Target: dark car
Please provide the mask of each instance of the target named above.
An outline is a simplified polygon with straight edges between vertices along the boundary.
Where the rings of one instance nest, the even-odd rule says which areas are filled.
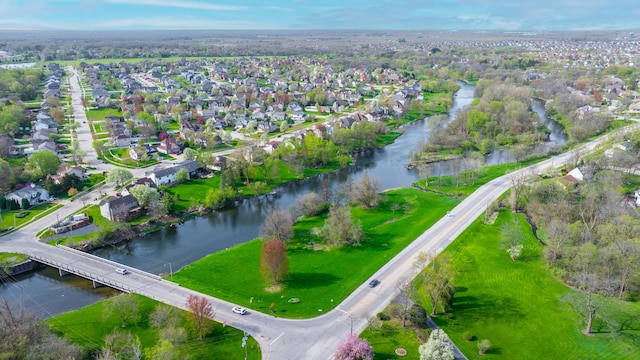
[[[375,279],[374,279],[370,281],[368,285],[371,288],[376,287],[380,282],[379,280]]]

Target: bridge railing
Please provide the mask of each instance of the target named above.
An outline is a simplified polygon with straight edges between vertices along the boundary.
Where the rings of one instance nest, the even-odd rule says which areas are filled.
[[[113,266],[117,268],[125,268],[130,272],[135,273],[151,278],[155,280],[163,280],[160,276],[137,269],[138,268],[131,267],[106,259],[84,252],[62,245],[58,244],[57,247],[66,251],[74,253],[78,255],[90,258],[94,260],[102,262]]]
[[[29,254],[31,259],[39,262],[65,271],[85,278],[116,289],[129,293],[134,292],[131,288],[123,284],[116,282],[104,277],[96,275],[96,274],[84,271],[74,267],[49,259],[43,257],[35,254]]]

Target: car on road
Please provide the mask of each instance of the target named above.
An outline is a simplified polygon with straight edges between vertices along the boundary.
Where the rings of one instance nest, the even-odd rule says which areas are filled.
[[[122,268],[117,268],[114,270],[118,273],[123,274],[121,275],[125,275],[129,272],[126,269]]]
[[[373,288],[377,286],[380,282],[378,279],[374,279],[370,281],[368,285],[371,288]]]
[[[232,312],[238,314],[242,315],[246,314],[246,310],[244,308],[235,306],[237,307],[235,307],[232,308]]]

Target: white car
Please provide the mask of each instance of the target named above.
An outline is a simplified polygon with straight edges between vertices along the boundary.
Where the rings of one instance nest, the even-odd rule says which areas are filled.
[[[242,315],[246,314],[246,310],[244,308],[235,306],[237,307],[235,307],[232,308],[232,312],[238,314]]]
[[[125,275],[129,272],[126,269],[122,268],[117,268],[114,270],[118,273],[123,274],[121,275]]]

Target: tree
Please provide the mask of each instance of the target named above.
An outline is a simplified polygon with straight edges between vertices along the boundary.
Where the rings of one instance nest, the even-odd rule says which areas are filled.
[[[58,169],[60,165],[60,160],[56,154],[50,151],[40,151],[32,154],[28,161],[28,163],[33,170],[33,173],[36,178],[43,178],[47,176],[45,175],[55,174]]]
[[[156,345],[149,349],[145,349],[145,358],[152,360],[171,360],[176,358],[175,347],[169,340],[165,339],[161,339]]]
[[[286,247],[283,241],[276,239],[270,239],[263,243],[261,255],[260,270],[265,280],[273,285],[277,285],[285,279],[289,271],[288,261],[286,254]]]
[[[325,240],[327,242],[334,245],[342,245],[346,244],[358,246],[363,235],[361,222],[352,220],[351,212],[351,208],[347,206],[332,206],[329,211],[329,216],[324,224],[322,233]]]
[[[296,200],[296,204],[295,206],[298,211],[302,212],[303,215],[308,217],[316,215],[322,211],[323,207],[323,200],[315,192],[311,192],[300,197]]]
[[[122,332],[115,330],[105,338],[105,343],[100,353],[97,358],[99,360],[117,360],[121,359],[134,360],[138,360],[142,359],[142,352],[140,340],[138,337],[133,335],[129,332]]]
[[[564,299],[571,304],[575,310],[582,318],[585,324],[585,328],[582,332],[586,335],[591,335],[593,323],[598,316],[601,309],[605,306],[607,298],[613,294],[616,288],[615,282],[594,272],[590,272],[586,269],[574,275],[574,279],[584,294],[578,294],[570,295]]]
[[[250,191],[256,195],[260,195],[266,192],[267,188],[267,184],[261,181],[255,181],[247,185],[249,191]]]
[[[7,135],[13,137],[20,127],[20,123],[25,120],[24,109],[17,105],[7,105],[9,106],[0,107],[0,135]]]
[[[371,208],[377,206],[380,199],[380,190],[379,179],[375,178],[370,178],[366,172],[359,182],[355,186],[351,194],[351,201],[356,203],[361,204],[366,208]]]
[[[82,359],[82,350],[79,346],[71,344],[53,334],[46,331],[46,329],[36,317],[23,310],[17,311],[11,308],[6,300],[0,299],[0,354],[3,359]]]
[[[149,323],[152,327],[156,328],[171,327],[176,327],[180,325],[181,319],[181,313],[177,308],[159,303],[149,317]]]
[[[153,202],[159,200],[159,195],[157,189],[143,184],[138,184],[140,185],[136,185],[129,189],[130,194],[135,197],[139,204],[142,208],[146,208]]]
[[[194,160],[197,158],[198,154],[198,152],[190,148],[185,148],[183,152],[183,157],[184,155],[185,160]]]
[[[504,225],[501,230],[502,243],[503,243],[507,250],[507,252],[514,261],[519,257],[523,248],[523,235],[520,229],[517,219],[513,218],[512,220]]]
[[[105,317],[110,317],[113,315],[117,315],[121,321],[121,327],[126,327],[128,322],[134,323],[138,321],[140,316],[139,307],[139,301],[133,294],[121,294],[111,298],[109,302],[105,307]]]
[[[113,168],[108,174],[106,180],[109,183],[113,183],[116,188],[120,187],[123,184],[133,179],[134,177],[131,171],[125,169],[117,168]]]
[[[209,331],[211,326],[209,320],[216,314],[210,302],[206,298],[202,296],[190,295],[187,300],[186,305],[187,309],[191,312],[191,318],[199,340],[203,339],[205,334]]]
[[[444,331],[440,329],[434,329],[431,333],[427,342],[419,346],[420,360],[451,360],[455,359],[453,349],[450,340]]]
[[[479,354],[483,355],[487,353],[488,349],[489,351],[491,347],[491,343],[490,340],[486,339],[482,339],[484,340],[479,341],[477,345],[477,346],[479,350]]]
[[[264,238],[274,238],[286,242],[292,238],[293,234],[293,230],[292,225],[294,224],[294,220],[290,213],[282,209],[277,208],[271,211],[266,217],[260,228],[260,236]]]
[[[12,149],[13,144],[14,142],[12,138],[8,136],[0,135],[0,158],[2,159],[6,159],[10,156]]]
[[[67,191],[67,195],[70,197],[72,197],[78,194],[78,190],[76,188],[72,187]]]
[[[178,170],[178,171],[176,174],[176,182],[178,183],[182,183],[188,180],[189,179],[189,175],[186,169],[182,168]]]
[[[370,344],[365,340],[358,338],[358,335],[354,334],[350,334],[338,347],[334,354],[335,360],[373,360],[373,350]]]
[[[455,270],[448,256],[443,255],[436,257],[430,254],[421,254],[416,265],[419,269],[426,265],[418,276],[419,285],[429,298],[431,305],[431,316],[435,316],[438,305],[444,313],[446,307],[452,299],[455,289],[452,284],[455,278]]]

